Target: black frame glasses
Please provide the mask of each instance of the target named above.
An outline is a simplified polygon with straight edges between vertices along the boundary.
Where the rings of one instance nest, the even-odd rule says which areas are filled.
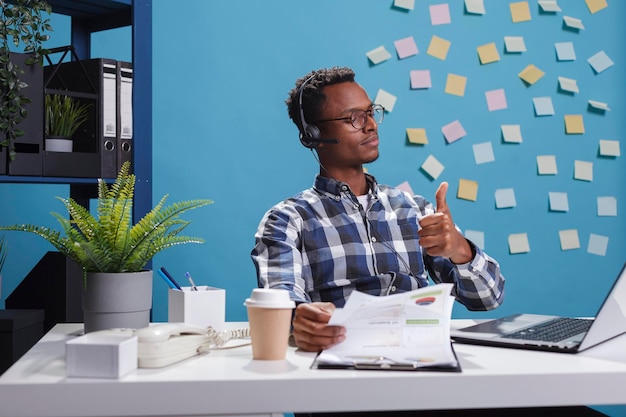
[[[355,110],[347,117],[328,119],[318,120],[310,123],[320,123],[334,121],[350,120],[352,125],[356,130],[361,129],[367,125],[367,118],[372,117],[377,124],[383,123],[384,115],[384,107],[378,104],[374,104],[367,110]]]

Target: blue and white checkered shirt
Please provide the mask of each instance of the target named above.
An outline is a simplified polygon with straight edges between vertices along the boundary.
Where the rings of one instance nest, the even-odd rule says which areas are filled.
[[[427,256],[419,245],[418,218],[434,211],[433,205],[420,196],[413,196],[396,188],[378,184],[373,176],[367,175],[372,201],[369,208],[362,206],[347,184],[317,175],[313,188],[304,191],[272,207],[261,221],[255,236],[256,243],[251,255],[257,271],[258,286],[288,289],[295,302],[328,301],[341,308],[351,292],[357,290],[374,295],[384,295],[416,289],[428,285],[428,273],[434,282],[455,283],[453,295],[470,310],[487,310],[496,308],[503,301],[505,280],[496,261],[470,242],[475,255],[470,263],[456,265],[447,258]]]

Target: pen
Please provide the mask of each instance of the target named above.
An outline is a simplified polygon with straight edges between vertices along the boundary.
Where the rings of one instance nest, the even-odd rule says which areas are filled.
[[[159,271],[162,275],[162,277],[165,276],[170,283],[174,286],[171,287],[179,290],[183,290],[182,289],[178,283],[176,281],[169,273],[164,267],[161,267]]]
[[[157,272],[163,279],[169,287],[173,289],[177,289],[176,287],[169,279],[161,270],[157,270]]]
[[[194,291],[197,291],[197,288],[189,272],[186,272],[185,275],[186,276]]]

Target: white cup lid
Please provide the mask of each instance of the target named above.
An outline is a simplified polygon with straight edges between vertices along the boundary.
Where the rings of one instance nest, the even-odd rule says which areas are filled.
[[[251,296],[245,300],[244,306],[245,305],[249,307],[274,308],[295,308],[295,302],[290,299],[288,291],[283,289],[258,288],[253,290]]]

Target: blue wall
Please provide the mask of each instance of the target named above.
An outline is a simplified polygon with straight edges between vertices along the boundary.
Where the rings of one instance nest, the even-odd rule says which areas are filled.
[[[296,78],[321,66],[346,65],[355,69],[358,80],[374,98],[380,88],[397,96],[396,104],[381,126],[381,158],[367,167],[383,183],[395,185],[408,181],[414,191],[431,199],[441,180],[451,182],[448,198],[455,221],[464,229],[484,231],[486,251],[499,260],[507,280],[507,299],[498,311],[480,315],[484,317],[522,310],[592,316],[624,261],[626,220],[619,209],[626,193],[624,157],[606,158],[598,156],[599,139],[623,140],[624,122],[624,28],[621,21],[626,11],[625,2],[611,2],[609,8],[591,15],[583,0],[560,1],[561,13],[541,13],[535,1],[530,1],[531,21],[512,24],[508,2],[485,0],[486,15],[466,14],[461,0],[449,1],[452,24],[432,26],[427,7],[440,1],[416,1],[414,10],[405,11],[378,0],[242,2],[238,8],[227,2],[185,0],[184,7],[172,7],[170,2],[154,1],[154,163],[153,182],[154,200],[167,193],[172,201],[191,198],[212,198],[216,203],[191,213],[189,233],[205,237],[207,244],[182,246],[156,256],[154,266],[165,266],[180,279],[189,270],[198,283],[227,288],[227,320],[246,320],[243,301],[256,284],[254,269],[249,257],[255,229],[264,212],[276,202],[311,185],[318,168],[311,154],[298,143],[296,129],[287,117],[284,101]],[[31,222],[56,225],[49,212],[63,209],[53,196],[67,194],[67,186],[0,185],[2,223]],[[4,271],[3,300],[49,247],[34,236],[12,233],[7,235],[12,249]],[[93,55],[130,60],[130,30],[124,29],[95,35]],[[167,320],[167,287],[156,279],[154,291],[154,319]],[[509,108],[489,113],[483,93],[504,87]],[[393,41],[413,35],[420,53],[400,61],[396,55]],[[409,88],[409,70],[430,69],[433,88],[418,90]],[[551,176],[537,175],[536,155],[556,154],[559,174]],[[528,233],[531,252],[510,255],[507,240],[509,233]],[[480,183],[476,202],[454,197],[460,177]],[[431,57],[426,51],[433,34],[452,42],[446,60]],[[446,76],[451,73],[468,77],[464,97],[444,93]],[[616,196],[619,216],[599,217],[596,213],[597,196]],[[517,207],[497,210],[494,200],[495,189],[514,187]],[[564,114],[583,114],[586,132],[582,135],[564,134]],[[479,165],[474,162],[472,144],[491,142],[496,161]],[[475,48],[495,41],[501,59],[497,62],[481,66]],[[468,135],[447,145],[440,128],[455,120],[460,120]],[[586,59],[603,49],[616,65],[596,75]],[[558,231],[577,228],[580,240],[580,249],[561,251]],[[433,181],[419,168],[431,153],[446,166],[440,177]],[[552,96],[556,115],[535,117],[532,97]],[[572,179],[574,159],[594,163],[592,182]],[[590,233],[610,238],[605,257],[586,252]],[[521,124],[523,143],[502,143],[501,124]],[[568,192],[569,212],[549,211],[548,192]],[[531,63],[546,73],[535,85],[525,86],[517,74]],[[524,36],[527,51],[519,54],[504,53],[504,36]],[[557,61],[554,42],[574,42],[575,61]],[[405,130],[410,127],[426,128],[429,144],[408,144]],[[557,90],[557,76],[576,79],[581,92],[570,96]],[[52,43],[60,45],[69,42],[65,18],[57,17]],[[373,66],[365,53],[382,45],[392,54],[391,59]],[[587,99],[607,102],[612,110],[600,115],[587,110]],[[563,28],[563,15],[581,19],[585,29],[577,32]],[[474,317],[462,308],[455,308],[455,317]]]

